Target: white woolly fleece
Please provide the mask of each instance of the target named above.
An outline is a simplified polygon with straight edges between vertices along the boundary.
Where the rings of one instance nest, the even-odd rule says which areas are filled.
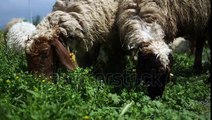
[[[92,52],[95,48],[94,44],[100,44],[102,45],[109,42],[116,40],[117,36],[112,32],[115,30],[114,27],[118,5],[118,0],[58,0],[53,7],[53,11],[46,16],[37,26],[37,32],[31,38],[27,43],[26,52],[30,54],[33,54],[35,48],[33,42],[39,40],[39,36],[43,36],[43,33],[46,33],[44,38],[49,38],[50,32],[48,33],[49,30],[53,30],[59,27],[60,32],[58,34],[62,43],[63,43],[74,51],[77,58],[78,64],[82,65],[86,62],[84,58],[86,54],[93,54],[90,56],[96,56],[97,53]],[[115,42],[110,44],[117,43]],[[56,33],[53,34],[56,35]]]
[[[134,17],[134,19],[129,20],[123,25],[124,27],[128,26],[129,31],[124,35],[125,39],[124,44],[127,45],[127,49],[129,50],[131,49],[135,49],[135,50],[141,46],[146,44],[149,46],[142,46],[145,48],[142,48],[143,50],[152,51],[153,55],[154,53],[160,61],[164,68],[166,68],[169,64],[169,55],[172,51],[166,43],[165,44],[164,37],[165,35],[163,30],[159,24],[155,22],[151,23],[148,23],[137,17]]]
[[[170,44],[171,47],[174,52],[181,53],[189,52],[190,48],[190,42],[187,40],[181,37],[177,37],[179,38],[174,39],[173,43]]]
[[[131,20],[125,23],[131,25],[131,30],[126,34],[125,39],[125,44],[129,45],[127,49],[132,49],[136,48],[142,43],[150,43],[152,41],[163,40],[164,36],[165,36],[164,32],[159,24],[155,23],[150,23],[152,24],[147,23],[140,19],[133,19],[135,20]]]
[[[26,22],[22,22],[18,23],[12,26],[9,30],[6,36],[7,46],[12,49],[13,49],[18,52],[20,53],[24,53],[26,45],[26,41],[35,33],[36,33],[36,28],[33,24]]]
[[[152,41],[149,46],[144,49],[152,51],[160,61],[164,68],[166,68],[169,64],[170,60],[169,62],[169,53],[170,55],[172,51],[167,44],[163,41]]]
[[[9,21],[6,25],[4,29],[4,31],[7,35],[7,33],[12,26],[18,23],[23,22],[24,22],[24,19],[22,18],[13,18],[13,19]]]

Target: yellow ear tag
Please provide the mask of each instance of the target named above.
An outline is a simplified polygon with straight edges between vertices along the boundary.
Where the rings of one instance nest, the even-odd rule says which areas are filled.
[[[70,57],[73,62],[76,62],[76,57],[74,53],[70,53]]]

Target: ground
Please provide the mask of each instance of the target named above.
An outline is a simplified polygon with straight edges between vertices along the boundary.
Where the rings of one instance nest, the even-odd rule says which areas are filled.
[[[84,69],[80,68],[71,73],[72,72],[65,71],[61,72],[57,77],[58,82],[54,83],[42,76],[37,76],[30,74],[27,70],[27,65],[24,56],[18,54],[10,50],[6,50],[3,38],[3,34],[1,31],[0,36],[0,119],[3,120],[11,119],[20,120],[56,120],[54,119],[63,120],[77,119],[92,120],[125,120],[149,119],[154,120],[191,120],[195,119],[210,120],[211,117],[210,110],[211,101],[210,103],[210,85],[204,83],[207,79],[209,75],[208,71],[209,65],[208,53],[207,48],[204,52],[203,62],[204,66],[203,73],[199,75],[194,74],[192,68],[194,57],[186,54],[174,54],[174,59],[175,61],[172,72],[174,75],[168,84],[162,97],[156,100],[152,100],[146,95],[145,86],[141,85],[139,89],[130,88],[130,89],[122,88],[118,90],[111,86],[105,84],[100,80],[96,80],[93,76],[90,68]],[[129,63],[129,71],[134,72],[133,67]]]

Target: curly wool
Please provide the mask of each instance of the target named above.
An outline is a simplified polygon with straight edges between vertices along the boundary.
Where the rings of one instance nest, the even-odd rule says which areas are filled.
[[[65,37],[67,37],[71,36],[71,37],[80,39],[83,44],[84,42],[84,48],[88,49],[87,50],[87,51],[92,47],[94,42],[98,42],[102,43],[106,40],[108,35],[111,30],[115,20],[115,11],[116,13],[118,3],[117,0],[87,0],[77,0],[73,1],[73,0],[69,1],[65,0],[58,0],[54,6],[54,7],[53,11],[60,10],[65,12],[69,14],[58,19],[62,19],[56,21],[61,23],[55,23],[59,25],[62,32]],[[52,18],[56,18],[58,17],[54,17],[52,14]]]
[[[117,24],[120,29],[120,33],[122,37],[124,44],[128,45],[133,44],[138,44],[146,39],[139,38],[135,41],[131,40],[131,39],[127,33],[139,30],[141,31],[145,31],[145,28],[151,27],[153,31],[149,31],[148,35],[154,36],[155,39],[159,39],[163,38],[167,42],[172,42],[176,36],[182,36],[186,34],[192,33],[194,35],[204,34],[211,12],[210,9],[211,8],[210,4],[210,0],[204,0],[206,1],[198,0],[176,0],[172,1],[168,0],[120,0],[119,5],[118,16],[118,20]],[[140,36],[144,34],[136,33]],[[156,34],[160,38],[155,37]],[[158,34],[157,30],[158,31],[162,34]],[[159,25],[159,28],[155,27]]]
[[[7,46],[10,48],[15,50],[15,51],[23,54],[25,52],[26,42],[36,31],[36,27],[32,24],[27,22],[22,22],[18,23],[12,26],[9,30],[6,36]]]
[[[137,49],[140,45],[145,44],[151,45],[153,43],[155,47],[155,41],[157,44],[160,40],[160,44],[172,42],[175,37],[180,36],[185,36],[188,34],[192,34],[192,36],[200,35],[204,35],[205,29],[207,25],[211,11],[210,0],[170,0],[120,0],[119,3],[117,24],[119,28],[120,35],[122,43],[125,49],[129,50],[132,49]],[[170,47],[161,46],[160,49],[165,49],[159,51],[163,51],[167,52],[161,54],[166,54],[171,53]],[[168,57],[164,57],[164,55],[158,57],[163,60],[169,62]],[[156,53],[159,54],[161,53]],[[168,63],[163,63],[166,64]]]
[[[110,37],[111,32],[114,25],[118,4],[118,0],[76,0],[72,1],[62,0],[58,0],[53,7],[53,11],[44,18],[37,26],[37,33],[30,39],[33,41],[37,41],[38,37],[43,35],[50,40],[51,36],[53,36],[52,32],[46,32],[58,28],[60,32],[57,34],[66,47],[69,48],[74,49],[77,58],[81,60],[84,58],[80,57],[90,52],[94,45],[101,44],[105,43],[109,39],[114,37]],[[27,49],[29,53],[35,51],[31,49],[30,45],[34,45],[29,43]],[[94,53],[97,54],[99,53]]]
[[[174,40],[170,45],[171,49],[172,47],[173,52],[181,53],[185,53],[185,52],[189,53],[191,44],[189,41],[181,37],[177,37],[179,38],[175,38]]]

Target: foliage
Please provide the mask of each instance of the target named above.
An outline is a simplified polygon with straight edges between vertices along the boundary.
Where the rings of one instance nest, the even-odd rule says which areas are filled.
[[[125,120],[148,119],[155,120],[177,120],[183,119],[187,120],[198,119],[210,119],[210,85],[203,83],[208,77],[208,72],[205,70],[203,74],[199,75],[195,75],[192,70],[193,60],[193,56],[188,57],[186,54],[180,54],[174,55],[175,61],[173,72],[174,76],[171,81],[167,86],[165,91],[163,97],[156,100],[150,100],[142,86],[140,90],[123,88],[119,91],[114,90],[111,86],[106,85],[101,81],[95,79],[91,71],[92,68],[88,68],[84,69],[80,68],[72,72],[62,72],[56,76],[57,83],[55,83],[43,76],[37,76],[30,74],[27,70],[27,64],[24,55],[17,55],[14,51],[5,49],[5,45],[3,43],[3,36],[1,32],[0,37],[0,105],[0,119],[3,120],[11,119],[22,120],[46,120],[50,119],[67,120],[73,119],[96,120],[103,120],[101,119],[110,120]]]

